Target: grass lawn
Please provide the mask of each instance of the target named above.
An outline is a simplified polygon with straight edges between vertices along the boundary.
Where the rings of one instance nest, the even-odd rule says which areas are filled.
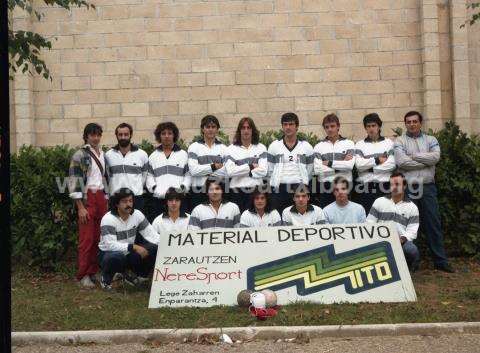
[[[190,308],[148,310],[149,287],[131,289],[118,286],[114,292],[106,293],[100,289],[90,290],[79,289],[71,274],[42,274],[29,272],[24,268],[14,270],[12,277],[12,330],[19,331],[114,329],[164,328],[223,327],[259,325],[315,325],[426,322],[480,321],[480,264],[472,260],[457,259],[451,262],[458,271],[454,275],[435,271],[430,268],[423,268],[412,276],[418,298],[417,303],[373,304],[345,304],[321,305],[304,303],[284,306],[276,317],[263,321],[258,321],[249,315],[248,310],[234,307]]]

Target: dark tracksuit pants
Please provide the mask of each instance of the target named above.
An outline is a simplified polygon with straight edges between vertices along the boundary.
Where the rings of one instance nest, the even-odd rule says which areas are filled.
[[[156,258],[157,246],[152,244],[147,245],[145,244],[141,244],[148,250],[149,254],[145,259],[142,259],[140,255],[134,251],[126,253],[119,251],[105,251],[107,252],[100,251],[99,256],[99,260],[104,281],[108,284],[112,283],[113,276],[117,273],[123,273],[128,270],[133,271],[137,276],[148,277],[155,264]]]

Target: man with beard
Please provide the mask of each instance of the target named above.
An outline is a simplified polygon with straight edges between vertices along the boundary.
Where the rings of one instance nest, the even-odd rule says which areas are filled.
[[[126,123],[122,123],[116,127],[115,132],[118,144],[106,152],[105,156],[108,166],[110,185],[110,195],[112,195],[121,188],[127,188],[133,191],[134,197],[134,202],[135,208],[143,212],[144,206],[144,201],[143,196],[148,164],[148,156],[146,152],[141,149],[136,145],[131,143],[131,139],[133,134],[133,130],[132,126]]]
[[[126,283],[134,286],[147,279],[150,272],[153,268],[156,257],[157,246],[159,239],[159,235],[148,221],[141,211],[134,209],[134,204],[133,192],[127,188],[120,188],[110,199],[110,211],[101,219],[101,238],[98,246],[100,250],[99,256],[101,271],[101,276],[100,285],[106,290],[112,290],[111,284],[116,273],[120,273]],[[146,241],[140,245],[134,243],[137,234],[140,234]]]

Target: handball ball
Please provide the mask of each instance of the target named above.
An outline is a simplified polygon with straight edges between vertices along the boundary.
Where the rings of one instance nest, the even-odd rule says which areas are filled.
[[[269,289],[265,289],[260,292],[265,296],[266,304],[266,306],[267,308],[276,306],[277,304],[277,297],[274,291],[273,291]]]
[[[248,308],[250,304],[250,296],[252,292],[253,291],[247,290],[243,290],[239,292],[237,296],[237,302],[240,307],[244,307]]]
[[[265,309],[266,307],[266,301],[265,296],[263,293],[259,292],[255,292],[250,295],[250,301],[253,307],[257,308],[258,309]]]

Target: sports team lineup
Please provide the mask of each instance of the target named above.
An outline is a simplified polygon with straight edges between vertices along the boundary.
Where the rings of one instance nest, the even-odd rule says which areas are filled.
[[[404,115],[406,132],[392,140],[381,135],[382,121],[378,114],[371,113],[362,118],[366,136],[356,143],[340,135],[340,118],[334,114],[325,115],[322,122],[326,137],[313,146],[298,137],[299,117],[291,112],[280,115],[279,122],[284,135],[267,146],[259,142],[259,132],[252,117],[240,118],[231,146],[227,146],[218,140],[220,121],[213,115],[204,116],[200,122],[201,139],[190,144],[187,151],[179,147],[180,132],[174,122],[160,122],[154,131],[157,147],[150,155],[133,143],[134,133],[131,125],[123,122],[114,129],[118,144],[104,152],[102,148],[102,127],[95,123],[86,124],[83,134],[84,145],[77,150],[71,158],[68,182],[69,196],[73,199],[78,216],[79,239],[77,280],[80,286],[91,289],[98,286],[107,291],[116,290],[111,286],[115,278],[121,278],[124,283],[134,286],[160,276],[169,276],[154,267],[160,244],[179,247],[179,252],[159,259],[165,264],[230,264],[236,261],[236,254],[203,254],[200,246],[265,243],[269,241],[259,229],[278,229],[275,240],[281,243],[329,240],[391,238],[389,227],[380,225],[386,222],[394,225],[409,271],[418,270],[421,255],[415,243],[420,228],[424,230],[436,270],[454,272],[445,255],[435,181],[435,166],[440,159],[440,147],[435,137],[422,131],[422,114],[411,110]],[[181,253],[181,247],[196,247],[195,258]],[[154,200],[145,211],[147,193]]]

